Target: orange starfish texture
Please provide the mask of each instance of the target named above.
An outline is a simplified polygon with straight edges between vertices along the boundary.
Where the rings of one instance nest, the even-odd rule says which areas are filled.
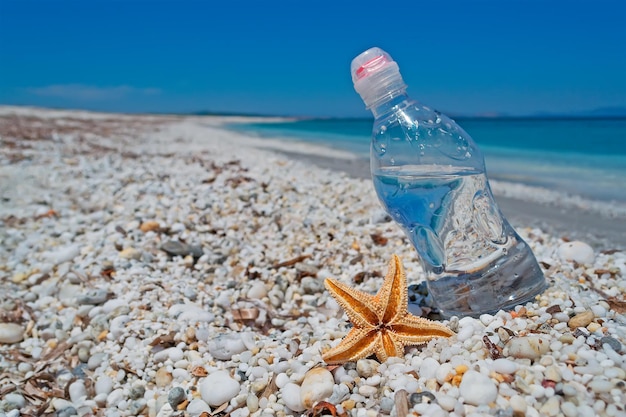
[[[446,327],[436,322],[415,316],[408,312],[408,293],[406,278],[400,258],[394,254],[389,264],[389,268],[381,289],[375,296],[359,291],[333,279],[325,279],[325,286],[345,311],[353,327],[340,344],[323,354],[324,361],[328,364],[339,364],[364,358],[374,354],[381,363],[391,356],[404,356],[404,346],[423,344],[436,337],[448,337],[455,334]]]

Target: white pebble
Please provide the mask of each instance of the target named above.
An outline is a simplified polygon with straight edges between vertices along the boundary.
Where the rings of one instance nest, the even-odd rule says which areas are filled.
[[[472,325],[467,325],[463,327],[462,327],[457,334],[456,337],[458,341],[463,342],[468,339],[473,335],[474,331],[474,329]]]
[[[605,308],[601,305],[597,304],[593,304],[595,305],[591,306],[591,311],[593,312],[595,317],[599,317],[600,318],[605,317],[607,312]]]
[[[589,388],[593,391],[597,393],[605,393],[610,392],[613,387],[613,383],[610,381],[603,379],[596,379],[594,378],[588,385]]]
[[[33,370],[33,368],[31,364],[27,362],[20,362],[18,365],[18,371],[23,374],[25,374]]]
[[[437,370],[440,365],[438,361],[433,358],[427,357],[429,358],[424,359],[421,364],[419,370],[419,374],[420,378],[426,379],[426,380],[435,378]]]
[[[580,405],[578,408],[578,416],[581,417],[595,417],[596,413],[593,408],[587,405]]]
[[[240,389],[239,383],[231,377],[227,371],[215,371],[203,380],[199,387],[202,399],[211,406],[218,406],[229,401],[239,393]]]
[[[304,411],[307,408],[303,406],[300,393],[301,391],[299,386],[293,383],[288,383],[280,390],[283,401],[288,408],[293,411],[298,412]],[[259,406],[263,408],[261,402],[260,402]]]
[[[305,408],[309,408],[319,401],[327,399],[332,394],[334,385],[334,379],[331,373],[326,368],[316,367],[306,372],[304,379],[300,388],[300,396],[302,404]]]
[[[191,323],[196,322],[211,322],[214,320],[215,316],[207,311],[199,305],[190,303],[184,304],[175,304],[170,307],[168,311],[169,315],[174,318],[178,321],[187,321]]]
[[[468,370],[463,376],[460,386],[460,394],[464,399],[467,404],[477,405],[487,404],[494,401],[497,397],[497,388],[493,381],[487,376],[473,370]]]
[[[570,402],[564,402],[561,406],[561,410],[566,417],[577,417],[578,414],[576,405]]]
[[[549,351],[550,347],[549,343],[541,338],[537,337],[529,336],[527,337],[516,337],[511,339],[506,345],[508,349],[508,354],[516,358],[536,359]]]
[[[289,376],[285,373],[281,373],[276,376],[275,384],[276,383],[277,388],[282,389],[288,382],[289,384]]]
[[[123,390],[120,388],[117,389],[108,394],[107,398],[106,403],[108,407],[115,407],[124,397],[125,396]]]
[[[457,403],[457,399],[449,395],[443,394],[439,394],[437,397],[437,401],[441,408],[447,411],[452,411]]]
[[[184,353],[182,349],[175,347],[168,349],[168,352],[169,358],[172,362],[176,362],[183,359],[184,355]]]
[[[72,245],[63,247],[44,253],[44,258],[55,265],[72,260],[73,259],[80,254],[80,247],[77,245]]]
[[[545,396],[546,390],[543,386],[536,384],[532,384],[530,387],[531,390],[530,393],[534,398],[539,399]]]
[[[110,321],[109,330],[114,339],[116,339],[123,335],[125,331],[125,325],[132,319],[127,315],[121,315],[117,317]]]
[[[595,257],[593,249],[587,244],[583,242],[577,241],[570,242],[565,242],[557,249],[557,253],[560,258],[565,261],[573,261],[582,264],[593,264]]]
[[[0,343],[7,344],[11,344],[23,341],[24,331],[25,331],[22,326],[14,323],[0,323]]]
[[[222,334],[208,342],[208,348],[210,354],[215,358],[221,360],[230,360],[233,355],[241,353],[245,351],[246,347],[240,335],[236,333]]]
[[[86,398],[87,394],[86,388],[83,380],[77,380],[70,385],[68,389],[71,401],[75,404],[79,404]]]
[[[57,411],[63,410],[73,406],[71,402],[67,400],[59,398],[53,398],[51,402],[53,408]]]
[[[247,296],[248,298],[253,299],[261,299],[267,295],[267,290],[263,281],[258,280],[253,283],[248,291]]]
[[[198,417],[205,412],[210,414],[211,410],[210,406],[204,401],[201,399],[193,399],[187,406],[185,410],[189,415],[191,417]]]
[[[503,358],[498,358],[493,363],[493,371],[503,374],[512,374],[516,372],[518,368],[517,363],[507,359]]]
[[[113,380],[107,375],[101,375],[96,382],[96,387],[95,385],[96,393],[97,394],[104,394],[108,395],[113,389]]]
[[[483,325],[488,326],[492,323],[495,318],[495,317],[489,314],[483,314],[481,315],[480,315],[479,319]]]
[[[359,359],[356,364],[356,370],[359,375],[364,378],[368,378],[372,376],[377,373],[380,365],[377,361],[370,359]]]
[[[367,385],[363,385],[359,387],[358,392],[365,397],[373,397],[378,391],[377,387]]]
[[[525,398],[520,395],[515,394],[511,397],[509,402],[514,412],[524,415],[526,412],[527,408],[527,404]]]
[[[442,384],[448,380],[449,379],[449,375],[453,372],[453,366],[449,363],[444,363],[438,368],[435,374],[435,377],[440,384]]]
[[[539,411],[540,411],[541,415],[549,416],[551,417],[556,416],[559,412],[559,401],[558,397],[554,396],[552,396],[542,405]]]

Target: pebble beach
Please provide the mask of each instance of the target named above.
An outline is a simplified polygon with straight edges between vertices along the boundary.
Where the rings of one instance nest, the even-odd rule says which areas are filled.
[[[398,226],[382,210],[369,180],[316,166],[280,152],[324,155],[323,147],[250,137],[220,127],[247,118],[130,115],[48,110],[22,107],[0,107],[0,417],[37,416],[224,416],[241,417],[322,416],[424,416],[441,417],[626,416],[626,248],[608,243],[600,247],[519,223],[512,224],[531,247],[545,273],[549,287],[532,302],[490,315],[442,320],[456,335],[406,349],[405,355],[381,363],[371,358],[328,367],[321,354],[337,344],[351,328],[348,319],[322,283],[329,276],[373,295],[379,290],[392,253],[401,256],[410,286],[425,279],[416,253]],[[333,152],[335,158],[355,161],[350,153]],[[506,195],[507,185],[499,182],[495,193]]]

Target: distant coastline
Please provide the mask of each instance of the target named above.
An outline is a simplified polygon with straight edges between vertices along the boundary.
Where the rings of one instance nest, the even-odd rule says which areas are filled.
[[[564,120],[605,119],[626,119],[626,107],[605,107],[584,111],[568,112],[564,113],[539,111],[529,114],[514,115],[502,112],[493,112],[474,114],[460,113],[441,111],[441,112],[456,120],[479,120],[483,119],[496,120]],[[359,120],[372,119],[370,115],[356,116],[326,116],[275,114],[267,114],[256,112],[242,112],[202,110],[188,113],[170,113],[175,114],[206,116],[230,116],[253,117],[282,117],[297,120]]]
[[[173,116],[201,116],[234,117],[266,118],[292,120],[372,120],[371,116],[366,114],[355,116],[340,116],[272,113],[252,112],[224,110],[163,111],[121,111],[91,108],[87,107],[59,106],[51,106],[19,105],[0,102],[0,106],[38,110],[51,110],[114,114]],[[438,110],[455,120],[617,120],[626,119],[626,107],[604,107],[585,111],[581,111],[561,113],[539,111],[529,114],[514,115],[503,112],[493,112],[474,114],[460,113]]]

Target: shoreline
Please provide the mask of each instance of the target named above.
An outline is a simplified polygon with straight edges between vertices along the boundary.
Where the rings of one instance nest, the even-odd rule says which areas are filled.
[[[535,201],[525,201],[515,197],[504,196],[507,187],[520,187],[520,185],[507,182],[495,181],[490,181],[497,203],[505,216],[513,226],[539,228],[551,234],[571,240],[583,240],[602,250],[621,249],[626,248],[626,218],[612,218],[593,211],[574,207],[572,203],[563,207]],[[370,180],[371,176],[368,160],[356,158],[334,158],[318,154],[307,154],[303,152],[283,151],[271,146],[271,149],[292,158],[333,171],[341,171],[354,178]],[[522,190],[532,192],[539,189],[521,184]],[[573,198],[574,202],[584,201],[580,204],[589,204],[589,201]],[[594,202],[601,205],[606,202]],[[553,193],[547,192],[548,196]]]
[[[220,129],[221,118],[76,117],[70,112],[52,116],[38,109],[22,120],[0,119],[0,292],[6,296],[0,301],[0,417],[36,414],[43,409],[61,415],[80,415],[168,417],[181,414],[191,417],[222,413],[235,417],[305,416],[319,413],[324,401],[345,417],[430,415],[440,417],[500,415],[625,415],[626,335],[626,252],[594,250],[582,241],[573,246],[538,228],[517,229],[537,256],[549,287],[533,300],[510,311],[440,321],[456,334],[417,346],[407,346],[403,355],[382,362],[369,358],[328,367],[321,355],[338,344],[351,328],[343,310],[323,287],[329,276],[371,295],[379,291],[388,260],[395,254],[401,258],[409,286],[426,279],[415,253],[400,229],[384,217],[369,181],[331,171],[266,148],[268,143]],[[324,153],[324,148],[296,147],[291,150]]]

